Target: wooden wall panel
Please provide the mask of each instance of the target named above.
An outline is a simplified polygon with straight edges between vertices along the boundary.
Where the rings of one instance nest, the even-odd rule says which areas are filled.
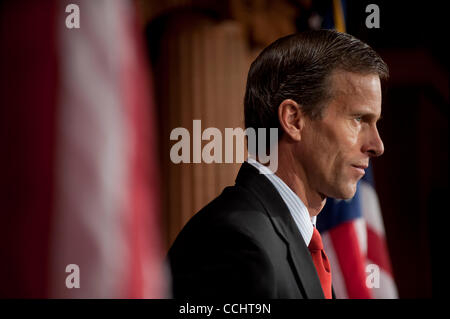
[[[215,22],[206,18],[199,20],[197,16],[194,21],[183,19],[168,25],[160,47],[161,53],[156,68],[156,80],[160,89],[157,103],[161,108],[161,121],[160,126],[162,133],[161,143],[164,190],[164,222],[166,230],[166,248],[170,247],[177,234],[188,220],[200,209],[219,194],[227,186],[233,184],[241,163],[203,163],[193,163],[193,120],[201,120],[202,131],[209,127],[218,128],[222,134],[222,160],[224,162],[225,128],[243,127],[243,100],[246,77],[249,66],[249,60],[243,32],[238,22],[230,21]],[[170,141],[170,132],[177,127],[183,127],[189,130],[191,137],[191,163],[173,164],[169,158],[170,148],[178,141]],[[210,141],[202,141],[201,149]]]

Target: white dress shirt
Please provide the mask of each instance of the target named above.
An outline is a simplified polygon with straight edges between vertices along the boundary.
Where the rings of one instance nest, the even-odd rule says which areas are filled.
[[[276,175],[267,167],[251,158],[247,158],[247,162],[256,168],[267,177],[277,190],[288,208],[295,222],[307,247],[310,242],[316,222],[316,216],[310,217],[309,213],[306,207],[299,197],[287,186],[285,182]]]

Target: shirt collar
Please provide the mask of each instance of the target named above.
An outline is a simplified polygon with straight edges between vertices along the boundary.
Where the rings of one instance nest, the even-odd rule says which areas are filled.
[[[309,213],[306,207],[299,197],[291,190],[283,180],[276,175],[267,167],[249,157],[247,160],[248,163],[258,169],[260,173],[265,175],[277,190],[288,208],[299,230],[301,235],[305,242],[306,246],[308,246],[311,239],[316,222],[316,216],[310,217]]]

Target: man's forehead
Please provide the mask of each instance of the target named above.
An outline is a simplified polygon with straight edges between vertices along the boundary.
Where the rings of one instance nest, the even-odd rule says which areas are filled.
[[[331,93],[332,98],[331,103],[336,112],[347,112],[372,115],[374,117],[379,117],[381,113],[381,88],[379,76],[376,74],[362,74],[343,71],[334,71],[330,77]]]

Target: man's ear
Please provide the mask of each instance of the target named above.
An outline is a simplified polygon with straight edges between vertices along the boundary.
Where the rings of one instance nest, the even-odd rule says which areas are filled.
[[[290,99],[286,99],[279,105],[278,110],[278,116],[281,128],[284,133],[283,135],[287,136],[290,140],[299,142],[301,139],[302,128],[304,127],[304,116],[298,103]]]

